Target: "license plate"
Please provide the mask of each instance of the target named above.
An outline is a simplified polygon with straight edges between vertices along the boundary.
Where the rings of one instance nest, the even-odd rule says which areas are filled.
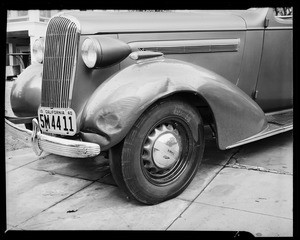
[[[38,112],[39,112],[38,116],[39,120],[39,125],[42,132],[54,133],[55,134],[67,135],[71,136],[76,134],[76,115],[73,109],[67,108],[56,108],[40,107]]]

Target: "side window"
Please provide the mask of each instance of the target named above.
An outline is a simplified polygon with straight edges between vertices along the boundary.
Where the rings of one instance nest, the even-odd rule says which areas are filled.
[[[277,7],[279,8],[275,8],[275,16],[280,19],[292,19],[293,17],[293,7]]]

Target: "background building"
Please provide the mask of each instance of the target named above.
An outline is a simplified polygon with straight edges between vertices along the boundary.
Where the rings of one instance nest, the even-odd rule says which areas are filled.
[[[23,10],[25,11],[7,10],[7,27],[6,50],[6,74],[7,78],[11,78],[19,74],[22,70],[35,61],[35,59],[31,58],[32,54],[32,47],[35,40],[41,37],[45,37],[47,24],[51,17],[58,13],[62,11],[66,12],[71,11],[80,11],[78,10]],[[93,10],[96,11],[120,11],[118,10]],[[20,61],[20,57],[22,60]]]
[[[57,10],[35,10],[17,11],[9,10],[7,13],[7,27],[6,50],[6,75],[9,76],[17,75],[22,69],[24,67],[18,58],[22,57],[25,67],[29,65],[36,60],[30,57],[32,52],[32,48],[34,41],[40,37],[45,37],[47,23],[51,17],[61,11]],[[11,54],[15,54],[18,53],[18,55],[9,55]]]

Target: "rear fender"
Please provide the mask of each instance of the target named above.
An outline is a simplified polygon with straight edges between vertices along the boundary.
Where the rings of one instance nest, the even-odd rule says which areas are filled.
[[[120,71],[108,79],[96,89],[85,105],[79,117],[80,127],[83,139],[100,144],[102,149],[105,150],[116,144],[124,138],[133,125],[145,110],[152,104],[158,100],[178,92],[191,92],[197,95],[201,95],[207,102],[213,113],[217,131],[217,140],[220,149],[224,149],[228,146],[246,138],[256,134],[264,129],[267,125],[264,113],[258,105],[248,96],[236,86],[221,76],[204,68],[188,63],[176,60],[166,59],[152,61],[146,61],[142,63],[134,64]]]

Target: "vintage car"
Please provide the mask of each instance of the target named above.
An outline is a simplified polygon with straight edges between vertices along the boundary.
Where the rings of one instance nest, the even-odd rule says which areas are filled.
[[[102,154],[108,157],[112,174],[117,184],[131,198],[146,204],[155,204],[177,196],[184,191],[192,180],[201,162],[205,144],[204,126],[212,128],[218,148],[225,150],[293,129],[293,43],[292,16],[279,16],[273,8],[253,8],[246,10],[232,10],[145,12],[133,11],[123,12],[79,11],[59,13],[48,22],[45,38],[35,43],[34,54],[38,63],[28,66],[15,82],[11,92],[11,105],[15,116],[6,116],[6,130],[31,145],[38,155],[43,151],[74,158],[96,157]],[[26,128],[16,125],[25,124]]]

